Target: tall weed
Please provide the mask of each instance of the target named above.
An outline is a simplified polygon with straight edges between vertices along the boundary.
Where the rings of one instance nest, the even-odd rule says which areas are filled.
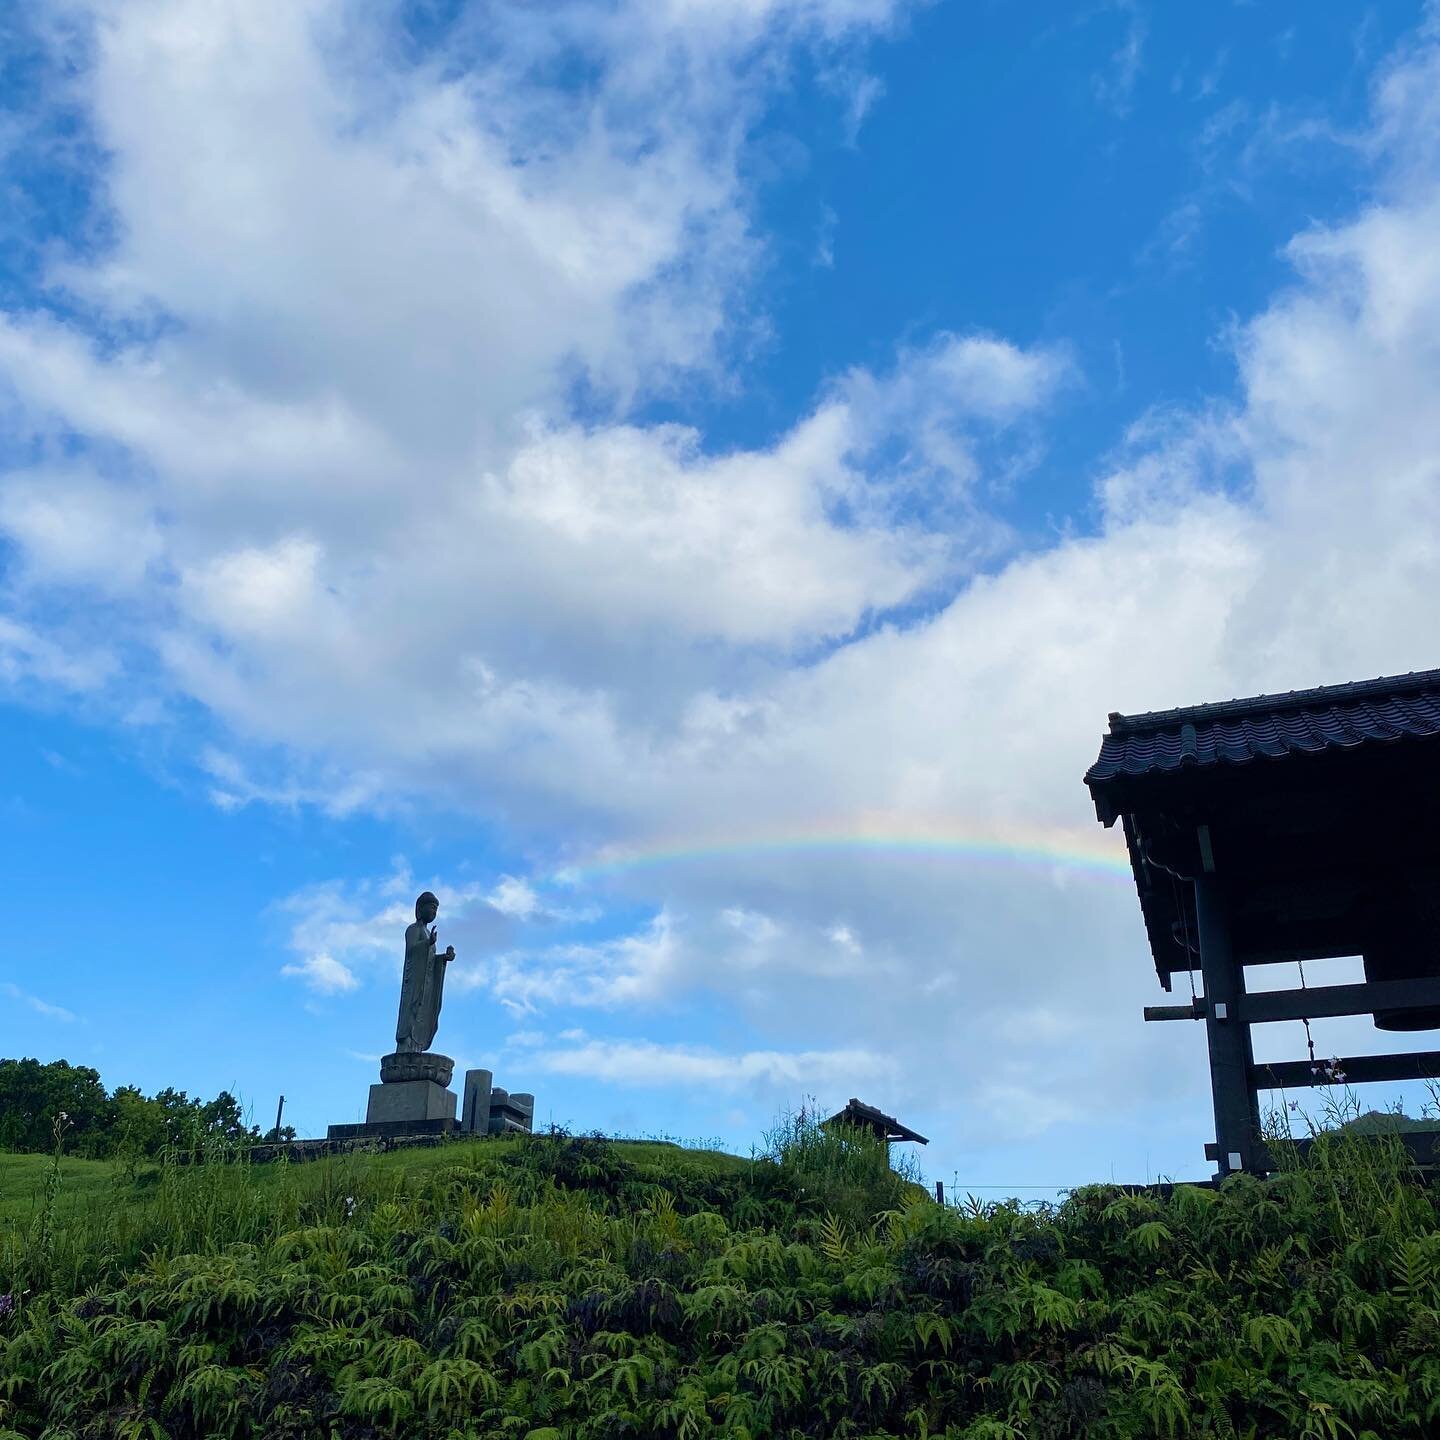
[[[784,1111],[765,1135],[761,1157],[772,1162],[793,1182],[806,1208],[822,1209],[852,1227],[864,1227],[881,1213],[897,1208],[911,1199],[921,1176],[912,1152],[893,1153],[886,1141],[863,1129],[825,1123],[812,1098],[795,1110]]]

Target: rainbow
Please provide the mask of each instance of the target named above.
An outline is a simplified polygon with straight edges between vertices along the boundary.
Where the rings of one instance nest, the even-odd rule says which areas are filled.
[[[679,866],[717,860],[733,860],[807,854],[865,854],[993,866],[1006,869],[1075,872],[1103,880],[1131,882],[1131,869],[1118,834],[1097,831],[1093,836],[1075,831],[1026,829],[1012,825],[989,829],[971,823],[918,821],[912,817],[873,816],[761,832],[661,838],[638,844],[607,846],[558,870],[557,877],[572,882],[598,881],[636,870]]]

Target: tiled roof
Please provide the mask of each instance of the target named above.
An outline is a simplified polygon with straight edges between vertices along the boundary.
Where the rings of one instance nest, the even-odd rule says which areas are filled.
[[[896,1119],[852,1097],[845,1108],[824,1122],[826,1126],[844,1124],[872,1130],[890,1140],[912,1141],[921,1144],[928,1144],[926,1137],[904,1125]]]
[[[1177,771],[1183,768],[1246,764],[1259,759],[1440,736],[1440,669],[1404,675],[1129,716],[1114,713],[1098,759],[1084,778],[1094,791],[1115,780]]]

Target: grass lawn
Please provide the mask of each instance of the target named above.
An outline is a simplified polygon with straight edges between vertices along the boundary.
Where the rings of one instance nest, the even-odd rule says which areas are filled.
[[[28,1225],[38,1211],[51,1162],[48,1155],[0,1153],[0,1228]],[[113,1162],[64,1158],[61,1162],[60,1186],[56,1203],[57,1214],[68,1214],[111,1203],[115,1197],[117,1181],[124,1183],[120,1168]]]
[[[462,1164],[485,1170],[518,1141],[513,1138],[461,1139],[439,1146],[401,1149],[386,1153],[356,1152],[291,1166],[273,1163],[248,1167],[248,1181],[263,1194],[266,1190],[297,1181],[303,1190],[316,1192],[332,1188],[344,1180],[364,1189],[376,1181],[423,1180],[438,1170]],[[144,1161],[130,1180],[121,1161],[63,1158],[60,1163],[60,1182],[54,1211],[57,1221],[98,1218],[100,1214],[121,1209],[143,1210],[153,1199],[160,1176],[160,1166]],[[0,1231],[27,1229],[40,1209],[53,1158],[40,1154],[17,1154],[0,1151]],[[719,1174],[747,1168],[751,1160],[714,1151],[689,1150],[662,1141],[614,1141],[628,1161],[639,1165],[663,1163],[680,1174]]]

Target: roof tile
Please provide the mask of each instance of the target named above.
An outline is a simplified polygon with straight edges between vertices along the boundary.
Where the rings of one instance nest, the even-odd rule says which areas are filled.
[[[1084,778],[1092,788],[1117,779],[1172,772],[1191,767],[1246,764],[1259,759],[1440,736],[1440,669],[1279,695],[1266,695],[1133,716],[1112,714],[1099,757]]]

